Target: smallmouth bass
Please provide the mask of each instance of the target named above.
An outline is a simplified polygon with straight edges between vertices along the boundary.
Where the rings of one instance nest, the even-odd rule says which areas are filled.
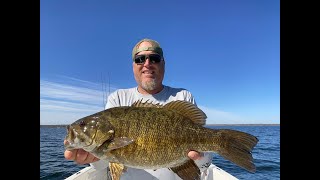
[[[111,174],[114,179],[119,179],[126,167],[131,167],[141,169],[150,169],[169,168],[184,180],[195,179],[200,179],[200,171],[196,164],[187,155],[190,150],[201,152],[210,151],[218,154],[226,159],[251,172],[256,170],[251,152],[259,140],[254,136],[244,132],[226,129],[210,129],[203,126],[207,117],[203,111],[190,102],[184,101],[174,101],[165,105],[153,104],[149,102],[143,102],[140,99],[131,106],[111,108],[88,116],[80,119],[76,121],[67,127],[66,143],[65,148],[70,150],[81,148],[89,152],[98,158],[108,160]]]

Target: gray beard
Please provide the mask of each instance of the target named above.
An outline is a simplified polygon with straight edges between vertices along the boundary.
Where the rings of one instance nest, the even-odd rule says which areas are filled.
[[[151,91],[156,89],[156,79],[152,79],[151,81],[143,82],[141,84],[142,88],[148,91]]]

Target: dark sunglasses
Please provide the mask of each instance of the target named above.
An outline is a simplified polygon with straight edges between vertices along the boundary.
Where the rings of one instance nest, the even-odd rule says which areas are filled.
[[[144,64],[147,58],[149,58],[150,63],[154,64],[159,63],[162,59],[162,57],[158,54],[150,54],[148,55],[136,55],[134,61],[137,64]]]

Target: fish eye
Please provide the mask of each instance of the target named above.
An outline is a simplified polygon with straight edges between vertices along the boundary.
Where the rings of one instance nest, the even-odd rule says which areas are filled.
[[[86,122],[82,121],[78,124],[81,126],[85,126],[85,123]]]

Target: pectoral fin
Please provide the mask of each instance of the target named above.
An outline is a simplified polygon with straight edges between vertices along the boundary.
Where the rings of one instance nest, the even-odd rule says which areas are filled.
[[[194,162],[194,161],[190,159],[185,163],[179,166],[169,168],[178,175],[181,179],[186,180],[200,180],[201,175],[200,171],[198,167]]]
[[[109,144],[107,148],[109,152],[111,150],[120,148],[130,144],[134,141],[133,139],[126,137],[121,137],[119,138],[114,138],[110,144]]]
[[[126,172],[126,169],[124,165],[123,164],[113,163],[109,163],[110,172],[111,174],[112,180],[120,180],[120,177],[125,170]]]

